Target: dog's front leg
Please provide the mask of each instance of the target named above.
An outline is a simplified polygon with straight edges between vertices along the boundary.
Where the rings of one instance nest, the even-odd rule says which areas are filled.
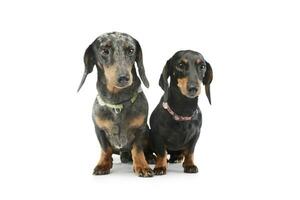
[[[181,163],[183,161],[184,157],[183,152],[181,151],[168,151],[168,152],[170,155],[170,157],[168,161],[170,163]]]
[[[197,167],[194,163],[194,151],[196,143],[199,137],[200,133],[198,133],[191,142],[191,145],[190,143],[189,148],[184,151],[184,161],[182,166],[183,166],[185,174],[186,173],[196,173],[198,172],[198,168]]]
[[[164,142],[163,138],[155,132],[151,132],[150,135],[151,140],[156,156],[156,164],[153,171],[154,171],[155,175],[165,175],[167,170],[167,153]]]
[[[101,148],[101,152],[100,159],[98,162],[98,163],[94,169],[93,175],[102,175],[109,174],[111,169],[113,165],[112,154],[113,152],[111,147],[106,138],[105,133],[105,132],[96,126],[95,127],[96,132]]]
[[[153,172],[151,168],[149,166],[145,158],[145,156],[142,147],[135,143],[134,143],[132,147],[131,154],[132,154],[133,166],[133,170],[138,176],[143,177],[151,177],[153,176]]]
[[[184,160],[183,164],[184,172],[187,173],[196,173],[198,172],[198,168],[197,167],[194,163],[194,154],[192,152],[186,151],[184,155]]]
[[[157,175],[164,175],[166,174],[167,166],[167,153],[166,151],[162,154],[157,154],[156,164],[154,169],[154,173]]]
[[[105,150],[102,149],[100,159],[98,163],[94,169],[93,175],[102,175],[109,174],[112,167],[112,150],[110,147]]]

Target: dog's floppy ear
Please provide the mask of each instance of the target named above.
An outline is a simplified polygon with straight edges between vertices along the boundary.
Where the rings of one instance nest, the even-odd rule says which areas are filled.
[[[168,60],[164,67],[164,68],[159,80],[159,85],[164,91],[164,102],[167,102],[168,96],[168,89],[169,85],[168,82],[168,78],[170,75],[170,60]]]
[[[84,83],[87,76],[87,75],[93,71],[93,68],[96,63],[95,55],[94,52],[93,48],[93,44],[91,44],[86,50],[84,55],[84,59],[85,69],[82,79],[78,88],[77,92],[79,92],[80,89]]]
[[[137,64],[138,70],[140,77],[141,78],[144,85],[148,88],[149,88],[149,83],[147,78],[145,74],[145,71],[143,63],[143,59],[142,50],[140,45],[138,41],[136,40],[135,39],[136,45],[136,58],[135,60]]]
[[[211,67],[209,63],[205,61],[206,63],[206,71],[204,75],[203,82],[204,86],[205,84],[205,89],[206,95],[210,104],[211,104],[210,86],[211,81],[212,83],[213,77],[213,72]]]

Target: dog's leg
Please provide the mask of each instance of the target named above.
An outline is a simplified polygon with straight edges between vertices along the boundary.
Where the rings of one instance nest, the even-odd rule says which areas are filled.
[[[133,170],[138,176],[143,177],[151,177],[153,176],[153,172],[149,166],[148,165],[147,161],[146,161],[144,153],[141,147],[134,143],[132,147],[131,154],[132,154],[133,166]]]
[[[100,175],[109,174],[113,164],[112,159],[112,154],[113,152],[111,147],[105,136],[105,132],[104,131],[100,129],[95,125],[95,129],[96,131],[97,137],[101,146],[101,152],[100,159],[94,170],[93,174],[96,175]]]
[[[198,168],[197,167],[194,163],[193,153],[189,152],[185,152],[183,165],[184,169],[184,172],[187,173],[196,173],[198,172]]]
[[[112,150],[113,149],[109,148],[105,150],[100,151],[102,152],[101,153],[100,159],[98,163],[94,169],[93,175],[102,175],[109,174],[112,167]]]
[[[167,152],[165,151],[164,153],[160,155],[160,154],[157,155],[156,164],[154,169],[154,173],[157,175],[162,175],[166,174],[167,164]]]
[[[168,161],[170,163],[181,163],[183,160],[184,156],[182,151],[168,151],[168,152],[170,155],[170,157]]]
[[[149,164],[155,164],[156,162],[156,156],[154,154],[153,147],[151,145],[149,134],[149,130],[150,132],[148,125],[147,128],[147,134],[145,138],[144,151],[145,156],[148,163]]]
[[[120,159],[122,163],[131,163],[132,161],[132,157],[130,152],[126,151],[122,151],[121,153],[120,151]]]
[[[145,152],[145,154],[146,160],[148,164],[155,164],[156,162],[156,156],[151,152]]]
[[[187,173],[196,173],[198,172],[198,168],[197,167],[194,163],[194,150],[195,146],[200,134],[200,131],[191,142],[190,147],[184,151],[184,160],[183,164],[184,172]]]
[[[152,131],[150,134],[151,143],[155,152],[156,156],[156,164],[153,171],[154,171],[155,175],[162,175],[166,174],[167,166],[167,152],[165,146],[163,142],[164,141],[162,137],[160,135],[156,134],[156,132],[157,131],[153,130]]]

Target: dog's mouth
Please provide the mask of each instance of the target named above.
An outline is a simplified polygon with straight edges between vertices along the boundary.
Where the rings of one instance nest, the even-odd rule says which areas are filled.
[[[115,84],[115,86],[114,87],[118,89],[123,89],[128,87],[132,85],[132,81],[131,81],[127,83],[121,83]]]
[[[122,82],[114,81],[110,79],[107,83],[106,86],[108,90],[109,91],[115,93],[123,89],[130,87],[133,83],[132,79],[129,80],[125,82],[126,81]]]
[[[190,95],[189,94],[185,95],[185,96],[192,99],[193,98],[195,98],[199,96],[200,95]]]

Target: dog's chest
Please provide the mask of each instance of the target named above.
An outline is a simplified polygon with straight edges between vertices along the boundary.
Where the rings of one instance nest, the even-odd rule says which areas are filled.
[[[160,122],[160,126],[163,128],[160,131],[160,133],[163,137],[166,145],[169,150],[180,150],[184,148],[199,134],[200,134],[201,122],[201,116],[200,111],[197,117],[196,115],[195,118],[191,120],[185,121],[178,121],[174,120],[171,116],[165,117],[167,118],[164,122]]]
[[[105,132],[107,138],[110,143],[115,149],[119,149],[124,148],[134,140],[136,131],[135,130],[141,127],[145,124],[145,114],[128,111],[123,111],[119,113],[115,113],[110,111],[106,109],[98,111],[94,116],[94,122],[99,128]]]

